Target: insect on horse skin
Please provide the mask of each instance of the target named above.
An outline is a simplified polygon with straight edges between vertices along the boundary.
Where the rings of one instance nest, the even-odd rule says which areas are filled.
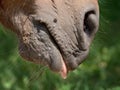
[[[90,45],[98,29],[99,23],[99,12],[98,1],[96,0],[0,0],[0,20],[1,24],[10,29],[17,35],[19,42],[19,52],[22,57],[29,61],[39,64],[47,65],[52,71],[60,73],[64,79],[66,77],[68,72],[75,69],[84,61],[88,54]]]

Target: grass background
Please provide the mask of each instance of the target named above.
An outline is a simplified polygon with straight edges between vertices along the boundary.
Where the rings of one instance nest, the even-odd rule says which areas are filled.
[[[8,31],[4,31],[2,25],[0,28],[0,90],[120,90],[120,0],[99,0],[101,16],[100,19],[100,30],[99,30],[93,43],[91,46],[91,48],[89,56],[85,62],[79,66],[79,68],[69,74],[67,79],[65,80],[61,79],[60,76],[55,74],[48,69],[48,68],[28,62],[24,60],[19,56],[17,46],[17,41],[16,37],[12,32]]]

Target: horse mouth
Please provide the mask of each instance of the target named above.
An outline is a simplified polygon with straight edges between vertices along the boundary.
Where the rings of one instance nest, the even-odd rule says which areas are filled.
[[[73,28],[71,30],[71,26],[68,30],[68,32],[66,32],[65,27],[64,29],[60,22],[58,19],[58,23],[54,18],[54,20],[50,18],[50,20],[46,18],[41,19],[39,16],[30,20],[31,24],[30,26],[29,24],[31,30],[31,34],[26,38],[29,39],[29,44],[23,43],[23,40],[20,40],[20,48],[24,46],[25,47],[23,51],[22,49],[20,52],[21,56],[27,60],[34,62],[38,64],[41,64],[49,66],[50,69],[55,72],[58,72],[65,78],[68,72],[77,68],[86,58],[88,54],[89,50],[89,46],[91,42],[92,39],[91,36],[93,37],[97,29],[97,23],[96,25],[97,19],[93,12],[92,14],[91,12],[89,13],[88,13],[83,21],[83,26],[78,29],[76,29],[78,33],[77,34],[73,32],[72,32],[68,34],[69,31],[74,31]],[[73,36],[77,39],[73,39],[72,37]],[[68,27],[70,26],[66,25],[67,29]],[[75,25],[74,27],[76,27]]]
[[[47,57],[47,59],[45,58],[47,62],[47,63],[50,68],[51,69],[56,72],[60,72],[63,77],[66,77],[67,72],[68,72],[77,68],[80,63],[85,59],[87,55],[89,50],[88,49],[86,50],[79,50],[81,49],[77,46],[79,45],[74,44],[70,38],[66,33],[61,31],[62,28],[55,28],[59,26],[57,26],[48,24],[45,22],[43,22],[39,20],[40,21],[35,21],[34,24],[37,31],[37,33],[36,33],[38,37],[39,42],[43,42],[46,47],[42,47],[46,49],[48,53],[49,59]],[[44,52],[40,52],[38,53],[42,53]],[[43,56],[45,57],[44,54]]]

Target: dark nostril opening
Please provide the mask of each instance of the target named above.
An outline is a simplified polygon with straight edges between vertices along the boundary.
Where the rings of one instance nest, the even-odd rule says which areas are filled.
[[[46,24],[43,22],[39,22],[37,26],[37,31],[39,34],[40,30],[44,30],[46,32],[48,28]]]
[[[39,20],[33,20],[34,27],[36,28],[38,34],[39,33],[41,32],[39,31],[43,31],[47,32],[48,26],[47,28],[47,24]]]
[[[87,35],[88,36],[90,37],[91,36],[95,33],[96,33],[98,26],[98,20],[96,15],[94,11],[90,11],[86,13],[84,19],[84,31]]]

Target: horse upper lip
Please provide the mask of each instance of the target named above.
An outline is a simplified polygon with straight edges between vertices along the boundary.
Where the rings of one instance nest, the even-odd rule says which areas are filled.
[[[61,55],[59,56],[62,56],[64,60],[64,63],[66,67],[66,68],[69,70],[67,71],[72,70],[78,67],[78,64],[82,61],[84,60],[78,60],[83,58],[87,55],[82,55],[82,53],[87,51],[87,49],[85,50],[80,49],[71,39],[67,34],[62,28],[62,26],[61,28],[58,24],[51,22],[53,23],[43,21],[41,20],[35,20],[34,22],[35,26],[42,28],[46,28],[46,31],[45,31],[49,36],[52,41],[53,44],[58,50]],[[52,68],[54,72],[54,67],[55,68],[52,62],[51,63],[50,68]],[[50,64],[49,62],[48,64]]]

